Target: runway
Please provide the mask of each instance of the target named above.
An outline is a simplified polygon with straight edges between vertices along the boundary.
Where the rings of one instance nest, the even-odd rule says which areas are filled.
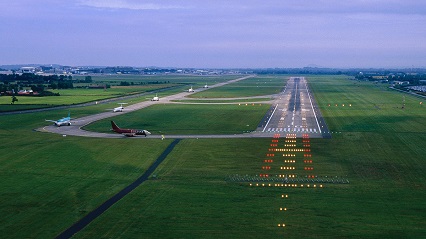
[[[288,80],[284,90],[275,102],[274,107],[266,122],[263,122],[257,130],[267,134],[294,134],[298,137],[302,137],[305,134],[309,134],[309,138],[331,138],[324,120],[308,87],[306,79],[303,77],[292,77]]]
[[[272,137],[276,134],[295,134],[297,138],[307,134],[312,138],[330,138],[325,122],[322,118],[308,87],[304,77],[291,77],[287,82],[283,91],[277,95],[273,95],[274,98],[271,109],[265,116],[255,131],[249,133],[229,135],[166,135],[166,138],[252,138]],[[82,127],[98,120],[113,117],[119,114],[127,113],[147,107],[151,105],[160,103],[163,104],[175,100],[181,100],[193,93],[183,92],[177,94],[161,98],[160,102],[156,101],[146,101],[131,105],[125,108],[125,112],[106,112],[79,118],[74,120],[72,126],[67,126],[57,127],[52,125],[37,129],[37,131],[84,137],[109,138],[122,138],[125,136],[118,134],[112,134],[93,132],[83,130]],[[210,89],[253,77],[251,75],[210,86]],[[151,135],[147,138],[162,138],[162,135]],[[194,93],[208,89],[201,88]],[[144,138],[146,137],[134,137],[137,138]]]

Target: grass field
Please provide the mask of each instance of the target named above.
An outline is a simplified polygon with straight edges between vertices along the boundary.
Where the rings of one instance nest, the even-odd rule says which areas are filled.
[[[84,128],[92,131],[109,132],[111,127],[110,121],[114,120],[120,127],[125,128],[147,129],[154,134],[185,134],[237,134],[255,130],[261,119],[270,107],[270,105],[264,104],[247,105],[243,104],[220,105],[216,104],[212,105],[196,105],[174,104],[157,104],[143,110],[121,115],[103,120],[98,121],[87,126]]]
[[[415,97],[405,95],[405,108],[401,109],[404,95],[371,83],[350,81],[343,76],[308,76],[309,83],[331,131],[333,139],[310,139],[314,171],[317,176],[342,177],[348,178],[351,184],[326,184],[324,188],[250,187],[248,182],[233,182],[228,180],[230,175],[258,175],[265,172],[261,169],[272,139],[183,139],[155,172],[156,177],[147,181],[108,210],[74,238],[264,238],[423,238],[426,233],[426,182],[425,178],[426,144],[426,110]],[[91,139],[39,133],[31,130],[45,124],[44,119],[64,112],[41,113],[1,116],[0,136],[4,139],[0,145],[0,178],[2,182],[0,193],[0,233],[10,238],[53,238],[95,207],[138,177],[171,141],[155,139]],[[180,116],[170,126],[178,129],[188,127],[186,121],[192,121],[197,113],[210,114],[208,109],[198,109],[193,105],[177,108],[158,105],[158,109],[148,108],[140,111],[131,126],[152,126],[168,122],[167,115]],[[77,109],[71,114],[84,115],[97,111],[99,106]],[[304,164],[297,161],[294,173],[301,176],[307,173],[300,168]],[[219,114],[231,108],[210,106]],[[280,165],[281,159],[277,156],[274,166]],[[275,167],[270,173],[281,173]],[[287,211],[280,211],[279,207],[286,207]],[[250,112],[239,112],[249,117]],[[235,127],[231,123],[223,128]],[[277,227],[284,222],[287,227]],[[157,113],[155,117],[145,116]]]
[[[240,81],[220,87],[197,93],[191,95],[190,98],[232,98],[239,97],[260,96],[265,95],[276,94],[280,92],[285,85],[288,78],[287,76],[257,76]]]
[[[11,105],[11,96],[0,96],[0,112],[39,108],[43,108],[61,105],[69,105],[96,101],[105,99],[146,92],[181,85],[169,93],[185,91],[190,83],[194,88],[203,86],[207,83],[211,85],[239,77],[241,76],[154,76],[132,75],[102,75],[100,76],[92,76],[93,84],[111,84],[111,88],[105,89],[97,89],[77,88],[71,89],[49,90],[55,93],[59,93],[61,96],[32,97],[24,96],[17,96],[18,101]],[[135,85],[125,86],[118,86],[123,81],[131,82]],[[75,79],[84,79],[85,76],[76,76]],[[81,84],[75,84],[82,86],[90,84]]]
[[[1,175],[0,196],[1,203],[0,229],[1,235],[11,238],[51,238],[87,213],[142,174],[167,145],[167,142],[146,142],[142,145],[136,141],[132,142],[97,139],[88,139],[35,132],[31,130],[44,124],[44,114],[24,114],[9,116],[1,116],[2,127],[0,131],[0,136],[3,140],[0,146]],[[127,151],[123,156],[122,150]]]
[[[201,99],[183,100],[177,100],[173,102],[190,103],[230,103],[249,102],[260,102],[269,101],[273,99],[271,98],[266,98],[261,97],[263,98],[256,98],[238,99],[227,99],[229,100],[219,98],[217,99]]]
[[[163,84],[161,85],[137,86],[117,86],[106,90],[100,89],[84,89],[82,88],[70,89],[52,90],[52,92],[61,94],[58,96],[33,97],[23,96],[17,96],[18,101],[11,105],[11,96],[4,96],[0,97],[0,112],[28,109],[49,107],[61,105],[69,105],[95,101],[139,93],[147,92],[158,89],[175,86],[171,84]]]
[[[131,83],[138,84],[142,83],[147,84],[154,82],[169,82],[173,84],[191,84],[200,86],[204,86],[206,84],[210,85],[237,78],[238,76],[229,75],[225,76],[218,75],[216,76],[210,76],[188,75],[93,75],[92,79],[94,83],[108,83],[112,85],[116,84],[120,84],[120,82],[125,81]],[[76,76],[72,79],[84,79],[86,76]]]

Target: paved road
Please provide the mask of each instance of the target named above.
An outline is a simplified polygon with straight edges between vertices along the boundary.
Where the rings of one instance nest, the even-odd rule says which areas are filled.
[[[297,134],[297,137],[302,137],[302,134],[308,134],[312,138],[328,138],[328,131],[324,121],[321,116],[312,95],[309,90],[304,77],[291,77],[287,82],[283,91],[280,94],[268,96],[276,98],[271,102],[273,106],[256,130],[250,133],[229,135],[166,135],[167,138],[251,138],[270,137],[278,133],[283,135],[289,133]],[[89,137],[116,138],[122,138],[123,136],[119,134],[112,134],[92,132],[82,130],[81,127],[98,120],[107,118],[141,109],[154,104],[163,103],[173,103],[170,101],[180,100],[193,93],[187,92],[184,92],[161,98],[160,102],[152,101],[141,102],[126,107],[124,112],[106,112],[79,118],[70,126],[57,127],[52,125],[37,129],[38,131],[56,133],[64,135],[69,135]],[[210,89],[253,77],[254,76],[246,76],[240,78],[210,86]],[[151,135],[147,138],[161,138],[161,135]],[[195,93],[208,89],[201,88],[195,90]],[[146,138],[144,137],[135,137],[138,138]]]

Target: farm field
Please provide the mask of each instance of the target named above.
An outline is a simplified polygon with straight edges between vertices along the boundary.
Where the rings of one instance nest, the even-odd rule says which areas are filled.
[[[247,181],[233,181],[229,178],[237,175],[252,178],[264,173],[262,167],[272,139],[187,139],[180,141],[173,151],[156,170],[153,177],[121,200],[73,238],[107,237],[114,238],[249,238],[271,237],[302,238],[422,238],[426,233],[426,189],[425,171],[426,151],[426,110],[415,97],[388,90],[380,85],[347,80],[345,76],[306,76],[329,128],[333,132],[332,139],[310,139],[314,175],[349,179],[350,184],[325,184],[323,188],[279,187],[254,187]],[[0,131],[3,142],[0,146],[1,193],[0,218],[0,233],[11,238],[50,238],[57,235],[138,177],[172,141],[155,139],[95,139],[40,133],[31,130],[46,124],[44,118],[64,114],[64,109],[51,112],[0,116],[3,126]],[[195,105],[160,105],[144,109],[126,118],[114,117],[122,120],[123,127],[142,127],[153,131],[183,129],[188,133],[200,132],[196,119],[204,114],[211,116],[211,111],[230,117],[230,123],[221,127],[227,130],[235,127],[240,131],[247,123],[233,125],[241,115],[251,121],[261,120],[263,103],[261,107],[212,105],[208,107]],[[78,116],[99,111],[98,105],[76,109],[71,113]],[[214,132],[223,122],[223,116],[204,120]],[[292,172],[301,176],[306,174],[301,163],[297,163],[298,168]],[[167,115],[172,115],[180,120],[168,121]],[[103,128],[101,121],[91,126]],[[234,115],[228,111],[242,109]],[[403,96],[406,104],[402,110]],[[280,144],[285,141],[282,134]]]

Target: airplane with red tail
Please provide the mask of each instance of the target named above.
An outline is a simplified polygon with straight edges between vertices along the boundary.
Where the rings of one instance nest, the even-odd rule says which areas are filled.
[[[146,138],[146,136],[151,134],[150,132],[146,130],[128,129],[123,129],[118,127],[114,121],[111,121],[112,129],[113,131],[117,133],[122,134],[128,137],[134,137],[138,135],[144,135]]]

